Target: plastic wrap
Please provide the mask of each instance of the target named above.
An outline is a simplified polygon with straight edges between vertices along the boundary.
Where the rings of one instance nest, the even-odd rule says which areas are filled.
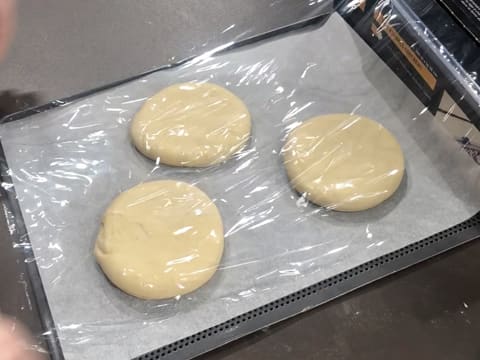
[[[1,124],[0,136],[12,183],[2,183],[4,190],[16,194],[34,256],[36,262],[62,350],[66,359],[129,359],[184,338],[383,255],[390,253],[455,225],[473,216],[479,209],[478,183],[480,171],[477,165],[443,130],[424,106],[344,21],[338,14],[332,14],[325,22],[315,27],[224,52],[210,52],[174,67],[160,71],[26,118]],[[207,283],[192,292],[164,300],[143,300],[119,290],[108,280],[95,260],[94,249],[105,211],[119,194],[141,183],[166,179],[185,182],[201,189],[218,209],[223,223],[224,247],[218,268]],[[333,113],[343,113],[366,116],[380,123],[394,135],[403,151],[405,170],[398,190],[381,204],[364,212],[336,212],[334,204],[324,207],[313,204],[292,188],[285,170],[283,152],[289,134],[309,118]],[[169,85],[186,82],[211,83],[225,87],[243,101],[251,117],[251,133],[245,146],[217,165],[198,168],[168,166],[145,157],[132,144],[129,130],[133,119],[147,99]],[[191,226],[184,220],[170,214],[179,224],[178,229]],[[188,254],[198,254],[197,248],[189,248]],[[389,173],[381,173],[378,178],[388,178]],[[143,236],[131,235],[139,242]]]

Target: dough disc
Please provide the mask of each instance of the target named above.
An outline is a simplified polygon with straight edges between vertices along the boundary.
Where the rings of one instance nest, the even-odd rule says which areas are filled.
[[[216,270],[222,255],[224,242],[222,221],[218,209],[209,197],[195,186],[176,181],[154,181],[138,185],[120,194],[111,204],[104,215],[101,227],[95,245],[94,254],[100,266],[111,282],[125,292],[143,299],[165,299],[188,293],[200,287],[210,279]]]
[[[174,166],[197,167],[204,167],[219,163],[227,159],[242,148],[248,140],[251,128],[250,115],[244,103],[237,97],[229,91],[217,85],[206,83],[182,83],[165,88],[149,99],[145,103],[132,122],[131,131],[133,142],[137,149],[147,157],[165,164]]]
[[[312,118],[290,132],[283,150],[285,167],[292,186],[315,204],[341,211],[360,211],[374,207],[388,198],[397,190],[404,173],[404,158],[400,146],[392,134],[380,124],[368,118],[356,115],[344,114],[333,114]]]

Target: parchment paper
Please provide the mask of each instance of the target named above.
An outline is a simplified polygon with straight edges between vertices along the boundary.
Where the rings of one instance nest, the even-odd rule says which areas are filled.
[[[59,108],[0,126],[0,135],[53,316],[56,323],[66,359],[128,359],[207,328],[280,297],[438,232],[469,218],[479,209],[478,168],[442,131],[425,108],[338,15],[333,15],[324,26],[291,34],[216,56],[206,54],[183,66],[160,72]],[[168,301],[141,301],[125,294],[111,285],[96,264],[92,251],[102,213],[117,194],[140,182],[162,178],[178,179],[197,184],[215,200],[225,223],[226,245],[220,269],[209,283],[190,295]],[[286,133],[296,124],[313,116],[336,112],[352,112],[368,116],[385,125],[399,140],[406,157],[406,175],[398,192],[388,201],[373,210],[356,213],[336,213],[308,204],[289,187],[279,153]],[[219,166],[198,170],[158,166],[138,153],[129,142],[128,123],[147,97],[170,84],[192,80],[207,80],[226,87],[243,99],[252,114],[253,132],[249,146],[234,158]]]

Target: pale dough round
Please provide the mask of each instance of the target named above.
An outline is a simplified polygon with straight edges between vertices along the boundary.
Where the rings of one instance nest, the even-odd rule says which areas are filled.
[[[404,158],[401,148],[394,136],[380,124],[368,118],[356,115],[344,114],[332,114],[312,118],[290,132],[283,150],[285,167],[292,186],[300,193],[305,194],[308,200],[318,205],[341,211],[360,211],[374,207],[390,197],[398,188],[404,173]]]
[[[183,182],[166,180],[143,183],[120,194],[111,204],[104,215],[101,227],[96,242],[94,252],[97,261],[110,281],[125,292],[142,299],[163,299],[185,294],[195,290],[207,282],[216,271],[223,252],[224,242],[222,221],[217,207],[208,196],[196,187]]]
[[[225,160],[245,146],[250,136],[251,126],[250,114],[242,101],[228,90],[217,85],[206,83],[195,83],[191,82],[173,85],[162,90],[147,101],[136,115],[131,125],[131,134],[135,147],[147,157],[168,165],[190,167],[204,167],[216,164]]]

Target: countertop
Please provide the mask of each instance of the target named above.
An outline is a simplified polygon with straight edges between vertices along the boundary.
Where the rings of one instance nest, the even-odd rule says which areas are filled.
[[[314,16],[322,10],[318,1],[274,0],[264,1],[205,1],[101,0],[93,1],[51,0],[37,1],[19,0],[17,35],[8,57],[0,66],[0,108],[5,112],[67,96],[137,74],[164,64],[212,49],[226,42],[241,39]],[[375,359],[435,358],[440,359],[476,359],[480,357],[480,344],[477,337],[480,332],[480,289],[477,275],[480,271],[480,245],[477,241],[354,292],[330,303],[235,342],[201,357],[205,359]],[[7,240],[8,227],[2,217],[0,223],[0,255],[0,310],[25,322],[36,333],[39,329],[34,312],[28,310],[28,300],[23,289],[24,284],[18,274],[24,270],[16,249]]]

